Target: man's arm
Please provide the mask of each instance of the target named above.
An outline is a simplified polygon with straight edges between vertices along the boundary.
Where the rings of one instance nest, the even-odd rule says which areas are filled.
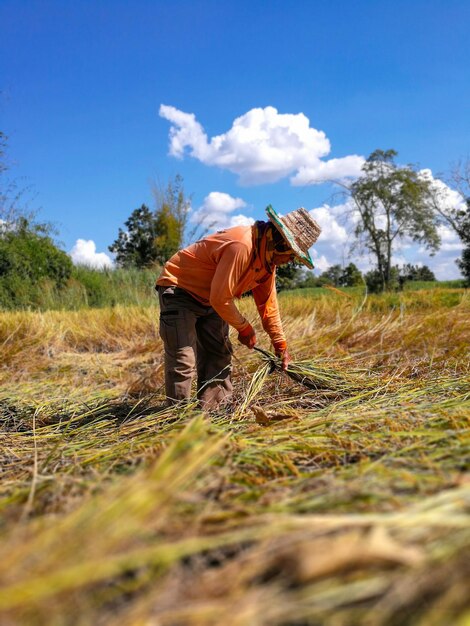
[[[273,272],[266,281],[256,286],[252,291],[253,295],[262,323],[264,329],[270,337],[274,347],[285,347],[286,343],[281,321],[277,297],[275,282],[275,273]]]
[[[275,352],[282,360],[282,368],[286,370],[290,359],[287,349],[287,344],[282,326],[277,296],[275,281],[275,272],[273,272],[266,281],[262,283],[252,290],[253,295],[262,323],[264,329],[270,337]]]

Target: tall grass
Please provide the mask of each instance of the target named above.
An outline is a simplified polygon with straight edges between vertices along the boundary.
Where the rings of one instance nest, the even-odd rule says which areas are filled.
[[[159,270],[108,269],[98,270],[83,266],[74,266],[71,278],[67,281],[65,285],[59,288],[52,281],[45,279],[35,283],[23,280],[17,282],[13,295],[0,297],[0,307],[4,310],[78,310],[89,307],[93,308],[112,307],[118,305],[132,305],[147,306],[153,303],[155,298],[154,286]]]
[[[102,308],[123,305],[151,306],[155,301],[154,283],[160,271],[159,267],[145,270],[129,269],[94,269],[84,266],[74,266],[71,278],[59,289],[52,280],[44,279],[38,282],[33,282],[22,279],[14,280],[8,291],[3,292],[0,284],[0,310],[33,310],[37,311],[58,310],[81,310],[85,308]],[[465,282],[457,280],[442,282],[408,282],[405,286],[405,293],[393,293],[388,295],[388,300],[391,306],[397,306],[408,292],[412,292],[414,298],[417,291],[430,292],[448,290],[448,300],[453,305]],[[364,287],[357,287],[336,289],[330,286],[315,288],[297,289],[281,293],[281,297],[303,297],[309,300],[320,299],[325,296],[335,296],[354,299],[363,295]]]

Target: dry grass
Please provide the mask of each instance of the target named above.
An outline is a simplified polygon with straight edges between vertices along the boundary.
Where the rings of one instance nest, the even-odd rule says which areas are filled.
[[[470,486],[468,479],[470,394],[470,300],[466,292],[437,292],[378,298],[330,296],[314,299],[286,296],[280,300],[295,359],[293,372],[317,382],[309,389],[271,368],[260,356],[237,345],[234,366],[236,397],[232,410],[203,416],[195,405],[157,412],[162,396],[162,355],[154,308],[116,308],[97,311],[1,314],[0,319],[1,370],[0,509],[0,621],[1,625],[210,625],[445,626],[468,626],[470,615],[468,595]],[[244,299],[241,304],[253,320],[253,303]]]

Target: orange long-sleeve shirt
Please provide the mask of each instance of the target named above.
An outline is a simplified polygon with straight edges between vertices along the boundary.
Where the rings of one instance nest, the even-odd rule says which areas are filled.
[[[174,285],[186,290],[203,304],[213,307],[216,312],[239,332],[245,330],[249,323],[242,315],[234,303],[234,299],[251,290],[264,328],[276,349],[285,349],[286,343],[279,312],[275,283],[275,270],[271,273],[266,270],[259,255],[254,256],[252,226],[239,226],[212,234],[173,255],[166,263],[157,281],[157,285],[162,286]]]

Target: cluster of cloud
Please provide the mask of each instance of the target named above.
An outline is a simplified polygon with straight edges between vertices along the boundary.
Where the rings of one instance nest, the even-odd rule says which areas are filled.
[[[434,257],[429,257],[429,252],[422,247],[415,249],[418,262],[427,265],[432,269],[439,280],[443,280],[462,277],[457,267],[456,260],[460,255],[463,249],[462,242],[453,228],[443,220],[438,226],[438,233],[441,240],[441,244],[438,252]],[[466,210],[466,202],[464,197],[457,191],[451,188],[438,178],[434,178],[431,169],[423,169],[418,173],[429,182],[433,188],[437,199],[436,203],[436,207],[439,211],[448,213],[450,208],[455,211]]]
[[[333,264],[328,261],[327,257],[319,252],[318,252],[316,248],[312,248],[310,252],[314,265],[315,270],[317,270],[317,274],[325,271]]]
[[[330,143],[324,132],[311,127],[309,119],[302,113],[294,114],[280,114],[275,107],[255,108],[235,119],[230,129],[225,133],[209,138],[193,113],[186,113],[174,107],[161,104],[159,111],[160,116],[171,122],[170,135],[170,155],[181,158],[188,154],[206,165],[219,167],[237,174],[242,185],[273,183],[289,176],[292,185],[309,185],[333,179],[341,179],[358,176],[364,161],[363,157],[355,155],[325,161],[321,159],[330,153]]]
[[[328,244],[337,247],[344,246],[348,240],[348,236],[346,228],[339,220],[340,217],[345,217],[350,215],[350,211],[346,204],[331,208],[328,204],[312,209],[310,212],[311,215],[321,226],[322,231],[319,238],[319,242]]]
[[[322,271],[332,265],[353,262],[363,272],[367,272],[375,266],[375,259],[365,251],[351,249],[351,243],[355,240],[351,235],[359,218],[351,201],[334,206],[324,205],[309,211],[322,227],[322,232],[317,242],[311,252],[316,269]],[[430,251],[421,245],[417,245],[409,236],[395,242],[392,264],[401,266],[408,263],[419,266],[427,265],[435,274],[437,279],[444,280],[459,278],[460,274],[455,261],[462,251],[463,245],[455,231],[447,225],[443,223],[438,226],[438,232],[441,239],[441,245],[437,255],[431,256]],[[456,197],[450,194],[451,199],[461,201],[461,196]]]
[[[230,128],[222,134],[209,137],[195,115],[164,104],[159,109],[160,116],[171,123],[169,134],[169,154],[181,159],[188,155],[207,165],[227,170],[237,175],[241,185],[272,184],[288,177],[292,185],[309,185],[358,178],[365,158],[355,154],[339,158],[327,158],[331,150],[330,142],[324,132],[313,128],[305,114],[281,114],[275,107],[254,108],[234,120]],[[332,264],[354,261],[363,272],[369,270],[374,264],[367,254],[350,251],[353,232],[359,217],[351,201],[335,206],[324,205],[310,210],[311,214],[322,227],[322,234],[311,253],[318,270],[322,271]],[[458,277],[459,273],[455,261],[463,246],[455,232],[444,223],[438,226],[442,244],[437,256],[431,257],[428,250],[406,238],[396,243],[394,263],[410,263],[430,266],[440,279]],[[206,196],[201,207],[192,215],[192,222],[206,227],[225,228],[254,221],[242,213],[247,206],[245,201],[221,192],[213,192]],[[441,205],[457,207],[465,202],[461,195],[433,177],[431,170],[422,169],[420,174],[432,183],[439,196]]]
[[[440,179],[433,176],[431,169],[427,168],[419,170],[420,176],[429,182],[433,188],[440,204],[444,207],[449,206],[459,209],[465,210],[466,206],[465,198],[456,190],[452,189]]]
[[[96,252],[96,243],[92,240],[78,239],[69,254],[72,260],[75,265],[85,265],[97,269],[111,268],[113,265],[113,261],[107,254],[102,252],[100,253]]]
[[[214,191],[208,194],[205,198],[201,207],[194,212],[191,217],[191,222],[200,226],[206,229],[219,229],[228,228],[241,225],[249,225],[255,222],[253,219],[242,214],[232,215],[233,211],[246,207],[246,202],[240,198],[235,198],[226,193]]]

